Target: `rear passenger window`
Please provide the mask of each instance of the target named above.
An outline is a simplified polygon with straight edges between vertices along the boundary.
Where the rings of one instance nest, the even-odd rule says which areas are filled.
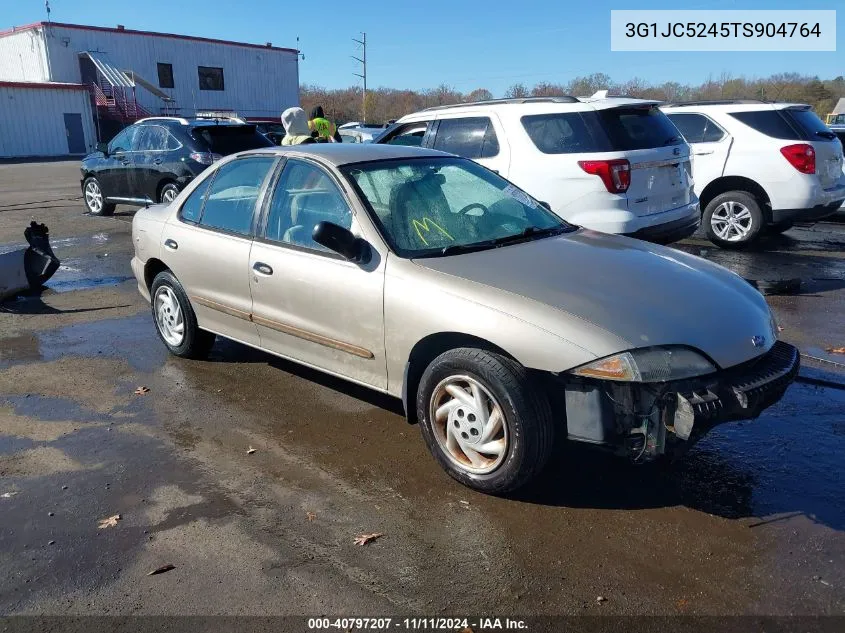
[[[167,150],[174,150],[178,149],[183,146],[180,142],[172,133],[168,132],[167,134],[166,147]]]
[[[313,241],[312,234],[315,226],[324,220],[348,229],[352,228],[352,214],[346,202],[335,183],[322,169],[302,161],[290,160],[286,165],[273,194],[267,219],[265,234],[266,239],[283,243],[317,250],[328,251],[325,247]]]
[[[243,235],[248,235],[251,230],[253,213],[263,182],[275,161],[273,157],[249,157],[235,160],[221,167],[217,172],[209,189],[199,223],[203,226]]]
[[[764,110],[762,111],[747,111],[730,113],[731,116],[755,130],[761,133],[774,138],[792,140],[803,140],[799,132],[793,128],[781,114],[775,110]]]
[[[487,117],[472,117],[474,118],[444,119],[439,122],[433,147],[438,150],[455,154],[469,159],[492,157],[498,155],[500,147],[491,120]]]
[[[668,114],[669,118],[682,134],[688,143],[715,142],[721,140],[724,136],[723,130],[705,115],[691,113]]]
[[[179,213],[180,218],[184,221],[194,223],[198,223],[201,213],[203,204],[205,200],[205,195],[214,176],[212,175],[202,181],[190,195],[184,203]]]
[[[522,125],[536,147],[545,154],[560,154],[590,152],[606,152],[612,150],[609,140],[601,128],[598,118],[594,112],[573,112],[571,113],[559,113],[525,116],[521,118]]]
[[[160,126],[153,125],[141,126],[137,139],[137,151],[160,151],[166,148],[168,133],[166,129]]]

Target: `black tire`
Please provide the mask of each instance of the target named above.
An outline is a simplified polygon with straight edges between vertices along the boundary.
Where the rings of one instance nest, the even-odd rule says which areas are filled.
[[[112,203],[106,203],[102,191],[101,185],[96,177],[87,177],[83,184],[83,201],[87,210],[91,215],[102,216],[110,216],[115,212],[116,205]],[[93,186],[100,195],[102,199],[98,208],[97,203],[91,201],[89,195],[89,186]]]
[[[764,229],[767,234],[781,234],[793,228],[794,224],[792,221],[780,223],[767,225]]]
[[[159,193],[159,202],[163,204],[168,193],[172,192],[174,197],[179,194],[180,190],[176,184],[172,183],[166,183],[161,189]]]
[[[708,239],[719,247],[730,249],[743,249],[757,240],[763,230],[765,221],[759,201],[749,192],[736,190],[723,193],[711,200],[705,209],[702,220]],[[734,241],[723,239],[713,230],[713,215],[723,204],[732,202],[741,205],[747,209],[751,217],[751,223],[745,236]]]
[[[464,485],[488,494],[500,495],[514,491],[527,484],[541,472],[551,456],[554,445],[554,426],[549,402],[543,393],[532,384],[525,368],[515,361],[497,354],[474,348],[458,348],[443,353],[432,361],[423,373],[417,392],[416,408],[422,435],[430,451],[441,466],[449,475]],[[508,441],[502,462],[491,472],[484,474],[473,473],[454,463],[438,440],[429,411],[431,400],[438,385],[447,378],[458,375],[468,376],[480,383],[497,401],[503,413],[503,423],[507,429]]]
[[[161,271],[155,278],[150,289],[152,314],[158,336],[173,355],[185,358],[200,359],[206,357],[214,343],[216,335],[199,328],[196,317],[186,293],[178,280],[169,270]],[[156,297],[163,286],[169,287],[179,304],[183,319],[184,331],[181,343],[177,345],[172,344],[166,340],[162,332],[156,312]]]

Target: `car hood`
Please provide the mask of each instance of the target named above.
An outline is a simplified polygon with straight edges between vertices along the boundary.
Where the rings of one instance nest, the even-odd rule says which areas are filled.
[[[578,229],[568,234],[482,251],[453,256],[417,259],[414,263],[425,268],[485,286],[484,291],[474,293],[474,299],[497,309],[513,305],[513,294],[529,300],[518,316],[523,319],[542,321],[543,327],[564,338],[577,342],[585,322],[606,332],[608,345],[619,350],[660,345],[684,345],[698,349],[724,368],[752,359],[770,349],[776,338],[771,313],[763,297],[742,278],[722,267],[697,257],[669,248],[625,237]],[[603,346],[595,353],[606,354],[609,347]],[[557,316],[549,319],[550,307]]]

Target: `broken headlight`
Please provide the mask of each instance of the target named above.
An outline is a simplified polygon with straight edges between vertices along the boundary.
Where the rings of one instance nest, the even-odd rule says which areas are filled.
[[[716,366],[701,354],[689,348],[671,346],[673,347],[655,347],[638,349],[597,360],[572,370],[571,374],[583,377],[626,382],[660,383],[705,375],[717,371]]]

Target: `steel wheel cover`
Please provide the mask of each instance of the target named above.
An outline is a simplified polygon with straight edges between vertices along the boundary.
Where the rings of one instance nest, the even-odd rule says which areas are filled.
[[[486,474],[492,472],[502,464],[508,452],[508,432],[502,408],[487,388],[475,379],[465,375],[455,375],[442,380],[436,387],[431,398],[429,414],[433,432],[439,447],[454,465],[467,472],[475,474]]]
[[[86,203],[90,211],[94,213],[99,213],[103,207],[103,197],[99,185],[94,181],[90,181],[85,188],[85,197]]]
[[[181,345],[184,339],[184,319],[180,305],[173,290],[168,286],[162,286],[155,292],[154,303],[155,318],[157,326],[162,336],[168,344],[174,347]]]
[[[746,238],[750,232],[753,225],[753,218],[750,211],[745,205],[734,201],[726,201],[718,206],[711,215],[711,226],[715,234],[721,239],[732,242],[740,241]]]

